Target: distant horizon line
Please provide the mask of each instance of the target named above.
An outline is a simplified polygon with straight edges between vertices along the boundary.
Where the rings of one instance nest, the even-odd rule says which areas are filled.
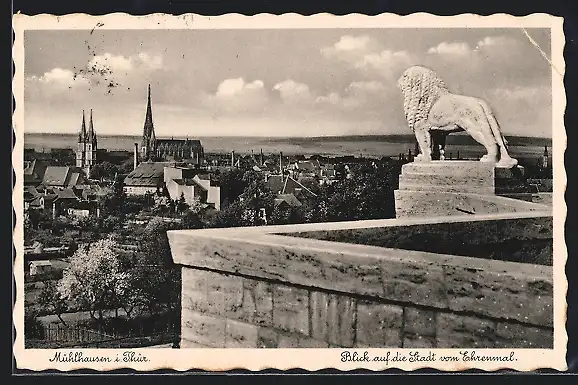
[[[270,135],[266,136],[254,135],[196,135],[198,136],[188,135],[157,136],[157,139],[170,139],[168,138],[181,139],[210,138],[219,138],[223,137],[232,138],[238,137],[266,139],[305,138],[315,139],[319,138],[364,137],[401,137],[406,136],[410,137],[415,135],[412,133],[397,133],[395,134],[353,134],[331,135],[303,136],[280,136]],[[60,136],[58,135],[75,136],[79,134],[66,132],[62,133],[48,132],[25,132],[24,135],[47,135]],[[137,134],[97,134],[97,137],[140,137],[143,135]],[[552,136],[547,136],[521,135],[513,134],[504,136],[509,137],[528,138],[545,139],[552,139]],[[455,133],[451,136],[467,136],[467,133]]]

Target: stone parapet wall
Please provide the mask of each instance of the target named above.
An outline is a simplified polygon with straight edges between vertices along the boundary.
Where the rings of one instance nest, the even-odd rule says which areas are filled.
[[[183,268],[181,348],[221,348],[225,347],[242,348],[318,348],[341,347],[455,348],[553,348],[553,330],[549,327],[538,327],[522,323],[457,312],[449,312],[429,307],[417,306],[301,287],[204,270]]]
[[[341,230],[350,227],[385,227],[405,224],[402,219],[335,224],[301,225],[191,231],[170,231],[169,237],[174,260],[183,267],[181,347],[356,347],[517,348],[553,348],[553,291],[552,266],[546,266],[482,259],[292,237],[274,234],[308,231]],[[470,216],[467,220],[484,220]],[[454,217],[451,221],[466,220]]]

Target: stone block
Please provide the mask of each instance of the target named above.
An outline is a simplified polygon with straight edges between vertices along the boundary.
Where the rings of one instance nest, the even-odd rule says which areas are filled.
[[[460,180],[476,179],[481,180],[489,180],[493,181],[495,177],[495,169],[493,165],[488,163],[476,161],[441,161],[421,162],[420,161],[403,164],[401,174],[407,174],[430,175],[446,176]]]
[[[471,268],[452,266],[444,267],[447,294],[449,299],[449,309],[456,311],[466,311],[488,316],[514,320],[548,327],[553,325],[553,286],[551,282],[521,275],[514,275],[508,271],[503,274],[495,272]]]
[[[553,329],[547,329],[539,328],[517,324],[499,322],[496,328],[497,342],[495,348],[522,348],[545,349],[552,349],[554,340]]]
[[[180,349],[189,349],[206,348],[210,348],[210,346],[206,346],[202,344],[200,344],[196,342],[190,341],[186,339],[182,338],[180,341]]]
[[[258,337],[259,327],[254,325],[232,320],[226,320],[225,348],[258,348]]]
[[[275,285],[273,291],[273,321],[274,327],[284,330],[298,332],[308,336],[309,333],[309,291],[294,287],[282,285]]]
[[[207,283],[210,276],[216,274],[211,272],[206,271],[188,267],[183,267],[181,277],[182,285],[183,289],[186,288],[192,291],[201,292],[207,292]]]
[[[480,195],[468,193],[433,191],[424,189],[411,191],[401,190],[394,191],[396,214],[396,218],[419,217],[428,217],[449,216],[475,214],[489,214],[515,212],[516,208],[514,206],[502,205],[488,199],[484,199],[485,195]]]
[[[279,341],[279,332],[273,328],[265,327],[259,327],[258,333],[257,346],[259,348],[277,348]]]
[[[226,319],[219,317],[201,314],[187,309],[182,309],[181,336],[184,339],[191,342],[196,343],[215,348],[221,348],[225,346]]]
[[[381,264],[383,292],[382,298],[390,300],[400,301],[422,305],[433,306],[443,308],[447,307],[448,301],[444,279],[444,272],[442,267],[433,263],[427,264],[409,261],[398,260],[400,261],[388,261]]]
[[[408,307],[404,308],[404,332],[407,333],[427,337],[435,337],[436,333],[436,313],[432,311]]]
[[[417,349],[436,348],[436,337],[431,337],[423,336],[409,333],[405,333],[403,341],[403,349]]]
[[[237,276],[225,274],[219,274],[215,273],[207,282],[207,304],[208,312],[230,318],[239,318],[242,312],[243,296],[243,278]]]
[[[253,324],[271,326],[273,323],[273,293],[272,286],[270,283],[248,279],[244,279],[243,285],[242,310],[242,319]]]
[[[383,304],[370,302],[360,302],[357,306],[356,345],[356,347],[363,347],[378,348],[383,347],[398,348],[402,346],[402,320],[403,310],[401,306]]]
[[[311,335],[314,339],[328,342],[335,345],[343,347],[352,347],[354,343],[356,318],[356,301],[354,298],[322,292],[310,292],[310,299],[311,325]]]
[[[437,348],[493,348],[496,340],[495,322],[490,320],[448,313],[439,313],[437,321],[436,344]]]
[[[279,339],[278,348],[328,348],[329,344],[324,341],[319,341],[312,338],[295,333],[279,333]]]
[[[206,290],[204,291],[196,291],[192,289],[192,287],[183,285],[181,296],[181,305],[183,309],[187,309],[192,310],[196,312],[203,313],[207,312],[208,308],[207,294]]]

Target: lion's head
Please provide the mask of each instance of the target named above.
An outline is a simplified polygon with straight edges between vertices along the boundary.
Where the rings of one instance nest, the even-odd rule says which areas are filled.
[[[439,98],[442,95],[449,92],[445,84],[434,71],[422,66],[412,66],[405,71],[399,79],[397,85],[403,93],[404,99],[404,110],[406,119],[411,130],[413,131],[416,123],[426,119],[433,105]]]

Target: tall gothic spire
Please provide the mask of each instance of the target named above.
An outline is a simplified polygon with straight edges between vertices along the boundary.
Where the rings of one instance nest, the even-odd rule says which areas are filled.
[[[83,142],[86,140],[87,134],[86,130],[85,113],[83,109],[82,116],[82,122],[81,129],[79,135],[79,142]]]
[[[93,123],[92,108],[90,111],[90,117],[89,124],[88,135],[89,139],[93,139],[94,135],[95,135]]]
[[[152,117],[151,95],[151,88],[149,83],[148,88],[148,95],[147,108],[144,127],[145,133],[149,135],[147,136],[152,136],[154,133],[154,129]]]
[[[147,107],[143,131],[142,145],[143,155],[145,159],[149,157],[155,150],[155,137],[153,121],[152,115],[151,96],[151,88],[149,83],[148,88],[148,94]]]

